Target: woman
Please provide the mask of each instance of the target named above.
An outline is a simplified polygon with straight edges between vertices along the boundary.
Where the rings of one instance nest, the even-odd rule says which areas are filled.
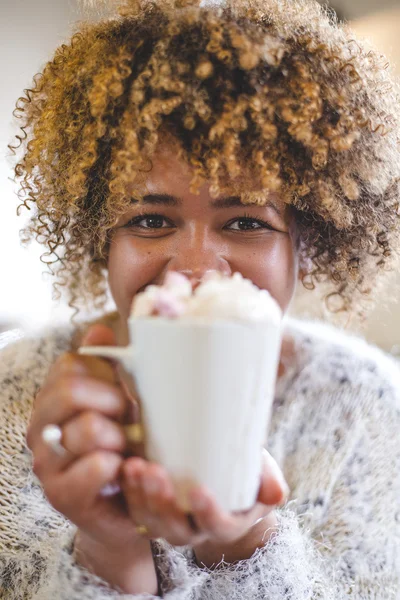
[[[161,283],[170,270],[185,273],[195,286],[207,272],[240,273],[271,293],[285,312],[293,296],[298,277],[309,290],[322,283],[330,288],[327,299],[329,309],[361,315],[399,249],[398,200],[400,176],[398,100],[382,57],[360,45],[314,1],[276,0],[235,1],[221,6],[129,1],[120,7],[118,18],[82,25],[69,44],[61,46],[16,109],[22,123],[21,147],[24,151],[16,167],[25,206],[35,209],[25,233],[46,245],[45,258],[57,275],[56,288],[65,291],[72,306],[104,307],[107,281],[118,310],[94,325],[47,332],[40,340],[22,340],[2,352],[1,520],[0,555],[2,592],[4,598],[126,598],[162,595],[171,599],[230,598],[234,599],[395,598],[400,596],[399,374],[396,365],[379,351],[328,327],[287,320],[264,469],[256,505],[246,513],[225,515],[205,488],[192,490],[192,514],[186,516],[177,507],[168,472],[142,458],[140,448],[129,454],[123,426],[137,419],[130,409],[128,387],[112,365],[101,359],[78,356],[77,346],[127,343],[126,322],[133,297],[151,283]]]

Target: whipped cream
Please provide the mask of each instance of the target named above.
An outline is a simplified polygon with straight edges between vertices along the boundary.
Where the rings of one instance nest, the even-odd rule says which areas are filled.
[[[238,319],[254,321],[273,321],[279,324],[283,315],[277,303],[266,290],[261,290],[249,280],[244,278],[239,272],[230,277],[214,272],[205,276],[199,286],[193,290],[190,280],[185,276],[176,272],[168,272],[164,284],[160,286],[150,285],[142,292],[136,295],[133,301],[131,316],[135,318],[158,316],[169,318],[184,318],[195,317],[219,319]]]

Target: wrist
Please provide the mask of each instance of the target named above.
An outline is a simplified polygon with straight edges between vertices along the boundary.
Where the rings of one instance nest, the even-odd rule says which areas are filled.
[[[214,567],[223,560],[228,563],[232,563],[251,558],[257,549],[264,547],[269,540],[273,533],[276,533],[278,526],[278,519],[274,510],[266,516],[257,521],[246,534],[233,543],[228,545],[216,544],[206,542],[194,548],[195,559],[198,566]]]
[[[158,585],[150,541],[145,538],[139,537],[132,540],[131,544],[124,544],[117,548],[103,544],[78,529],[74,542],[74,555],[76,563],[102,579],[110,585],[119,589],[128,594],[137,594],[144,593],[157,595]]]

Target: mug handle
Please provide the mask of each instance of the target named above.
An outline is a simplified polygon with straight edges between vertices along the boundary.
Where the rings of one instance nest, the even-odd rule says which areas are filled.
[[[135,356],[134,347],[130,345],[125,347],[105,346],[83,346],[78,349],[78,353],[82,355],[86,355],[97,356],[117,360],[121,363],[128,372],[131,372],[135,370]]]

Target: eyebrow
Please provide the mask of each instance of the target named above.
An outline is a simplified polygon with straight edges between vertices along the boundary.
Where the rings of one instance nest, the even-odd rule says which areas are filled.
[[[157,193],[155,194],[148,194],[142,197],[142,203],[146,205],[160,205],[172,207],[181,206],[183,201],[179,198],[169,194]],[[226,208],[250,206],[242,203],[239,196],[231,196],[227,197],[223,197],[210,202],[210,207],[216,209],[222,209]],[[281,217],[281,211],[272,201],[268,200],[263,206],[272,208]],[[132,200],[132,204],[137,204],[138,200]]]

